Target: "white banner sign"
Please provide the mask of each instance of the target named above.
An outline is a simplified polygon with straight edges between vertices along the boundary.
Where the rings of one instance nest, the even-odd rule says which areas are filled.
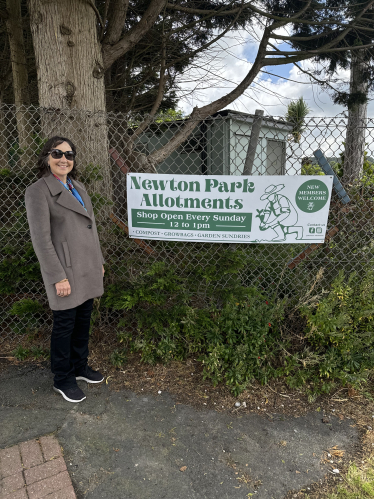
[[[328,218],[333,176],[215,176],[148,174],[127,173],[127,191],[129,236],[134,238],[179,241],[263,243],[320,243],[324,241]]]

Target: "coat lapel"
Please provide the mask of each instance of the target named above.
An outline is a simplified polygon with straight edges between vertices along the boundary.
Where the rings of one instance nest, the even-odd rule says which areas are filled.
[[[47,176],[48,177],[43,177],[50,191],[52,196],[58,196],[57,203],[64,207],[91,219],[91,215],[87,212],[76,198],[55,178],[51,175]],[[77,189],[83,200],[86,206],[90,203],[86,203],[87,197],[86,191],[83,192],[83,188],[81,187]],[[77,184],[73,181],[74,188]]]
[[[87,208],[87,212],[91,219],[93,216],[93,210],[91,200],[83,184],[74,180],[72,180],[73,185],[80,195],[83,201],[86,208]]]

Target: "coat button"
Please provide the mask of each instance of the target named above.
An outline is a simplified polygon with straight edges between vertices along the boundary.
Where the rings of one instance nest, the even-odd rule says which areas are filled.
[[[91,229],[92,227],[92,225],[88,225],[87,228]]]

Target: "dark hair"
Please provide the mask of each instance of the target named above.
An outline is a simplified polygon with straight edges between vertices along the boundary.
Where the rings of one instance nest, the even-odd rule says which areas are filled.
[[[76,148],[72,141],[66,138],[58,136],[55,136],[47,140],[42,149],[39,155],[37,162],[38,178],[40,178],[50,173],[50,169],[48,165],[48,158],[50,151],[56,147],[64,142],[67,142],[71,148],[71,149],[76,155]],[[76,165],[76,159],[74,159],[73,169],[69,173],[69,177],[75,179],[77,174]]]

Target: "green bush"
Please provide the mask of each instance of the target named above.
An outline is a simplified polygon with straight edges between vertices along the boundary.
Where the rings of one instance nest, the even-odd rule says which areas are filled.
[[[12,352],[13,356],[18,360],[24,360],[29,357],[30,353],[30,349],[19,346]]]
[[[123,366],[127,361],[127,351],[124,349],[115,349],[110,355],[110,361],[113,366],[117,368],[119,368]]]
[[[189,294],[191,273],[179,275],[173,266],[158,262],[129,282],[110,286],[104,298],[105,307],[127,311],[118,326],[118,340],[123,346],[113,354],[112,363],[119,366],[122,362],[121,357],[125,351],[140,352],[142,361],[152,364],[184,359],[193,354],[202,362],[204,378],[212,380],[213,384],[224,382],[236,396],[240,394],[253,379],[265,384],[272,378],[282,377],[291,388],[302,388],[312,400],[316,395],[328,392],[338,384],[359,386],[367,377],[374,365],[374,271],[368,271],[362,279],[354,273],[346,277],[342,271],[332,283],[329,290],[318,292],[312,287],[303,302],[295,307],[289,298],[276,302],[279,284],[270,294],[271,288],[263,289],[262,281],[258,281],[258,286],[240,286],[240,268],[235,255],[227,254],[228,262],[225,270],[226,286],[216,286],[223,276],[206,269],[200,276],[201,300]],[[297,343],[287,332],[294,329],[295,322],[299,328]]]
[[[232,295],[227,298],[221,309],[213,308],[209,311],[209,322],[205,325],[206,351],[200,358],[204,366],[204,378],[212,379],[214,386],[223,381],[230,387],[234,395],[240,394],[246,387],[250,381],[255,379],[264,385],[271,378],[280,375],[278,360],[280,344],[280,337],[278,325],[281,319],[283,308],[281,302],[276,305],[266,299],[264,295],[254,288],[242,289],[242,296]]]
[[[31,242],[28,242],[23,245],[15,246],[7,245],[0,250],[4,257],[0,263],[0,294],[13,294],[17,292],[17,290],[22,290],[26,283],[28,284],[24,291],[30,291],[30,287],[31,283],[40,283],[42,280],[39,263],[36,256]]]
[[[44,360],[50,357],[50,352],[39,347],[25,348],[22,346],[18,346],[12,353],[14,357],[21,361],[31,357],[37,360],[42,359]]]
[[[227,252],[226,286],[221,288],[215,286],[217,279],[223,278],[206,268],[200,279],[205,287],[200,303],[195,303],[188,290],[188,277],[177,275],[175,268],[163,262],[154,263],[147,272],[140,274],[137,280],[123,288],[117,285],[110,286],[104,301],[107,307],[128,311],[120,324],[119,340],[132,351],[140,351],[142,361],[152,364],[185,359],[189,354],[199,355],[204,367],[204,377],[212,379],[214,384],[224,381],[235,394],[239,394],[247,385],[251,379],[257,379],[265,384],[269,378],[277,374],[277,353],[279,349],[279,331],[276,324],[280,319],[282,307],[279,303],[277,307],[258,290],[252,287],[245,288],[240,285],[238,275],[238,263],[233,252]],[[128,325],[137,328],[137,334],[131,335],[125,332]],[[112,364],[117,364],[118,352],[113,352]]]
[[[121,322],[122,327],[131,323],[136,325],[139,335],[129,340],[132,351],[141,351],[143,361],[153,363],[160,361],[164,362],[173,359],[181,359],[185,357],[187,352],[183,345],[183,325],[180,320],[187,314],[187,293],[182,279],[175,274],[174,269],[163,262],[158,262],[151,266],[148,272],[139,274],[138,279],[134,282],[123,286],[118,284],[110,286],[104,299],[106,306],[114,309],[132,311],[126,314],[126,319]]]
[[[49,358],[50,356],[50,351],[42,348],[41,347],[33,346],[30,351],[30,356],[37,360],[41,359],[45,360]]]
[[[10,327],[12,331],[18,334],[32,333],[40,327],[41,323],[41,315],[44,311],[43,307],[38,301],[26,298],[14,303],[9,313],[10,316],[15,316],[16,320],[11,323]]]
[[[354,188],[367,188],[371,190],[374,186],[374,165],[373,158],[369,157],[368,152],[364,150],[364,154],[362,168],[362,175],[360,179],[357,179]],[[331,163],[332,168],[339,177],[343,176],[344,172],[345,152],[342,152],[339,154],[340,158],[336,161]],[[343,146],[345,146],[345,142],[343,142]]]
[[[306,321],[303,348],[290,354],[285,360],[284,372],[288,383],[291,387],[299,387],[306,386],[306,390],[312,399],[320,393],[328,392],[332,390],[337,382],[344,385],[358,386],[367,379],[374,364],[374,272],[370,269],[363,278],[352,272],[347,278],[342,270],[335,279],[328,290],[309,298],[308,302],[300,307],[300,314]]]
[[[309,163],[311,164],[304,164],[301,169],[301,175],[316,175],[321,176],[325,175],[325,174],[322,169],[318,164],[313,164]]]

